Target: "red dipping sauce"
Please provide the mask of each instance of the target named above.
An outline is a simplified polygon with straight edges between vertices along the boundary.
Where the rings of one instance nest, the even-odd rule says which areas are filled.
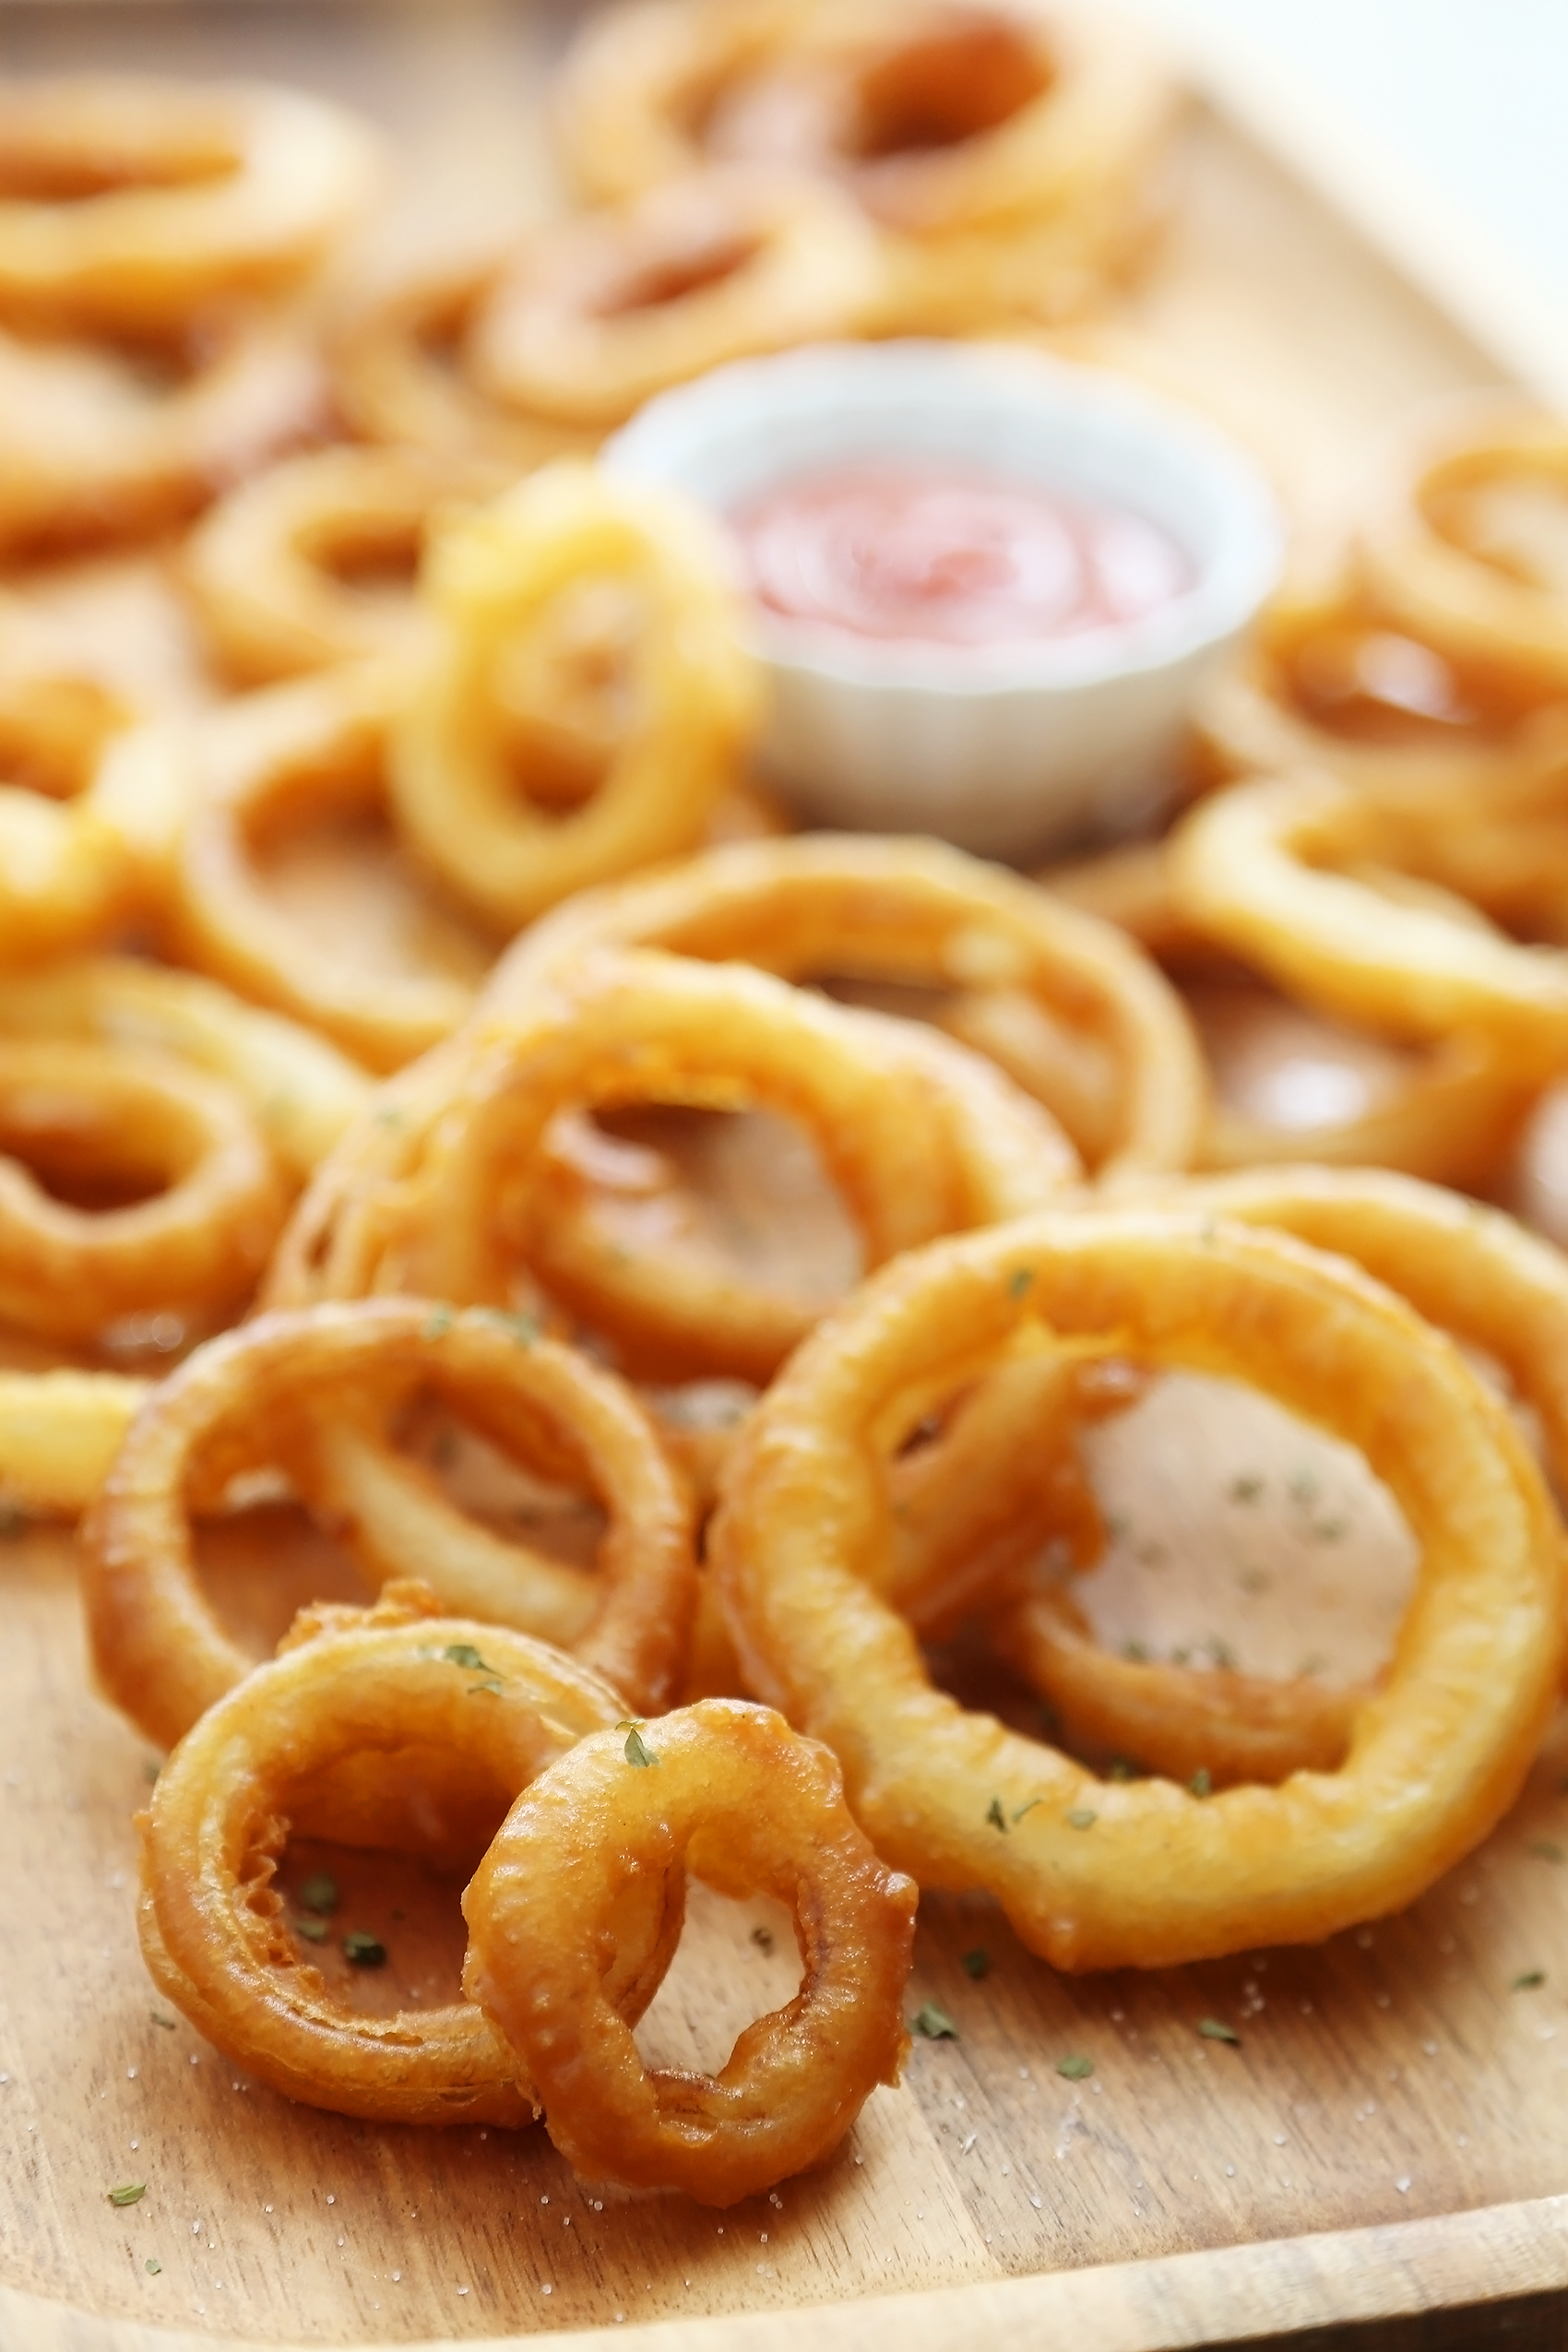
[[[1073,637],[1125,624],[1174,600],[1193,584],[1192,564],[1173,538],[1132,508],[1065,495],[1017,479],[938,461],[861,461],[787,480],[731,512],[729,520],[742,545],[754,595],[771,612],[867,638],[970,646],[1005,646]]]

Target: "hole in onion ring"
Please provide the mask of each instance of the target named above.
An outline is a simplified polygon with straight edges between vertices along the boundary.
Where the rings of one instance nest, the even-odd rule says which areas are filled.
[[[1053,81],[1038,45],[1003,18],[955,10],[945,23],[940,21],[870,65],[858,80],[849,152],[861,161],[949,148],[995,130],[1048,90]]]
[[[169,1189],[169,1170],[115,1147],[118,1140],[106,1121],[94,1116],[92,1107],[69,1095],[52,1097],[41,1088],[30,1096],[12,1095],[0,1105],[0,1155],[22,1167],[48,1199],[99,1215],[156,1198]]]
[[[471,922],[409,858],[381,808],[322,807],[310,811],[273,811],[250,837],[255,874],[281,915],[370,978],[440,977],[473,986],[481,978],[490,961],[489,944]]]
[[[194,1549],[199,1586],[225,1634],[257,1662],[271,1657],[301,1610],[319,1601],[365,1605],[371,1590],[351,1554],[288,1495],[287,1481],[259,1473],[252,1482],[236,1481],[234,1507],[203,1515],[193,1522]]]
[[[461,1969],[468,1939],[459,1902],[468,1870],[456,1859],[446,1868],[422,1855],[352,1847],[304,1835],[289,1837],[273,1881],[303,1960],[321,1972],[332,2000],[359,2013],[389,2016],[405,2008],[434,2008],[461,2001]],[[386,1957],[379,1960],[358,1941],[344,1950],[347,1938],[365,1939]],[[497,1811],[495,1827],[505,1816],[505,1804]]]
[[[633,2037],[644,2065],[716,2074],[725,2064],[740,2034],[758,2019],[788,2004],[799,1991],[804,1978],[793,1924],[786,1907],[762,1895],[735,1900],[688,1878],[684,1928],[670,1967]]]
[[[688,251],[669,251],[617,285],[607,289],[592,305],[593,315],[609,318],[669,305],[722,283],[754,260],[761,248],[759,240],[719,232],[693,241]]]

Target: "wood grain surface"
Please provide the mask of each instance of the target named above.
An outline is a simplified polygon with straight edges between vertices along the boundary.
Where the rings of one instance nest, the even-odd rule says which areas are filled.
[[[69,1540],[39,1529],[0,1544],[0,2345],[46,2352],[174,2352],[178,2344],[433,2344],[583,2330],[582,2343],[773,2352],[809,2327],[826,2352],[870,2340],[1142,2352],[1541,2293],[1568,2286],[1568,1844],[1567,1743],[1543,1755],[1523,1802],[1485,1849],[1406,1916],[1312,1951],[1261,1953],[1176,1974],[1064,1979],[1026,1954],[985,1902],[926,1900],[909,2005],[940,2003],[957,2037],[917,2041],[902,2089],[878,2094],[829,2168],[723,2215],[577,2185],[540,2132],[413,2133],[293,2108],[237,2073],[153,1995],[135,1945],[133,1816],[154,1759],[87,1687]],[[1486,356],[1230,126],[1200,113],[1170,227],[1149,279],[1094,347],[1205,407],[1257,450],[1300,514],[1342,500],[1386,432],[1424,398],[1498,378]],[[440,25],[424,9],[204,16],[30,12],[0,34],[7,64],[116,63],[273,71],[360,97],[417,155],[402,224],[426,232],[485,196],[525,214],[549,200],[529,117],[551,27],[498,7],[454,6]],[[731,1907],[698,1895],[674,1973],[645,2031],[650,2050],[707,2061],[792,1986],[788,1930],[764,1905]],[[457,1884],[339,1853],[339,1924],[374,1928],[391,1958],[374,1979],[327,1959],[353,1997],[387,2003],[439,1998],[461,1954]],[[278,1521],[256,1525],[213,1570],[230,1613],[262,1635],[318,1574]],[[1192,1457],[1209,1515],[1188,1527],[1187,1554],[1239,1567],[1222,1463]],[[1310,1548],[1284,1505],[1245,1563],[1304,1574]],[[1121,1608],[1136,1606],[1140,1536],[1130,1526],[1111,1564]],[[1205,1605],[1218,1632],[1249,1625],[1234,1578]],[[145,2179],[142,2201],[116,2210],[107,2191]],[[1316,1563],[1354,1578],[1354,1547]],[[1203,2037],[1206,2017],[1235,2030],[1235,2046]]]

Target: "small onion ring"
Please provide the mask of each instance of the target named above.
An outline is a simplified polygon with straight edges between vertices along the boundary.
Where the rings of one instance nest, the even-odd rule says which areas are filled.
[[[580,2175],[639,2188],[674,2188],[721,2210],[823,2160],[842,2138],[876,2084],[897,2084],[909,2046],[900,2003],[912,1953],[917,1888],[882,1864],[844,1803],[842,1776],[829,1751],[795,1734],[772,1710],[710,1698],[640,1728],[645,1768],[636,1768],[623,1729],[588,1734],[522,1793],[463,1896],[470,1938],[464,1989],[517,2052],[543,2106],[550,2138]],[[603,1983],[603,1948],[629,1887],[686,1864],[731,1898],[766,1893],[790,1909],[805,1969],[793,2001],[746,2026],[717,2075],[646,2068]]]
[[[576,425],[604,427],[622,422],[657,393],[730,361],[861,332],[885,307],[885,271],[877,239],[850,203],[834,190],[802,178],[731,170],[708,172],[649,191],[629,206],[551,224],[528,240],[477,311],[464,352],[473,380],[496,401]]]
[[[1195,1157],[1207,1101],[1198,1046],[1172,990],[1119,935],[1018,878],[935,842],[825,836],[728,847],[707,852],[664,874],[634,880],[571,901],[520,939],[497,963],[481,999],[486,1011],[520,1005],[538,974],[591,944],[644,945],[712,961],[746,961],[795,981],[824,975],[940,987],[956,994],[940,1025],[995,1060],[1057,1117],[1106,1184],[1142,1170],[1189,1167]],[[1111,1088],[1075,1076],[1071,1038],[1052,1054],[1052,1032],[1064,1028],[1109,1049]]]
[[[304,325],[286,313],[242,314],[209,324],[168,355],[169,381],[149,383],[145,355],[80,343],[41,344],[0,331],[0,551],[35,552],[147,535],[185,521],[221,490],[320,431],[327,422],[324,372]]]
[[[386,970],[355,955],[351,927],[324,934],[273,897],[259,872],[258,850],[301,815],[361,817],[388,805],[387,731],[401,691],[393,670],[376,663],[285,683],[230,703],[192,731],[161,731],[162,757],[184,775],[187,816],[178,844],[170,930],[182,955],[243,994],[321,1031],[354,1057],[377,1069],[394,1068],[427,1049],[463,1021],[490,951],[488,937],[435,900],[431,909],[435,948],[424,968]]]
[[[1508,1374],[1515,1394],[1537,1416],[1556,1491],[1568,1493],[1568,1259],[1502,1213],[1390,1172],[1301,1167],[1244,1170],[1227,1177],[1188,1180],[1164,1197],[1187,1207],[1289,1233],[1312,1245],[1348,1257],[1402,1296],[1434,1326],[1494,1359]],[[1334,1770],[1345,1753],[1361,1692],[1323,1688],[1303,1676],[1289,1681],[1113,1657],[1097,1647],[1084,1628],[1047,1598],[1027,1601],[1005,1618],[998,1634],[1004,1649],[1057,1707],[1070,1734],[1183,1780],[1206,1770],[1216,1787],[1247,1779],[1277,1779],[1295,1770]]]
[[[207,1324],[241,1303],[265,1265],[284,1218],[284,1196],[272,1158],[244,1107],[228,1087],[168,1058],[59,1039],[0,1038],[0,1318],[65,1344],[113,1343],[118,1326],[152,1313]],[[63,1148],[74,1165],[95,1175],[118,1169],[137,1181],[154,1180],[160,1189],[126,1206],[98,1210],[79,1208],[45,1192],[16,1150]]]
[[[94,1663],[104,1690],[154,1740],[172,1745],[251,1665],[223,1632],[196,1583],[189,1516],[194,1494],[214,1483],[210,1462],[234,1456],[232,1470],[278,1466],[296,1472],[307,1494],[345,1463],[318,1464],[313,1420],[327,1396],[339,1416],[348,1396],[383,1409],[423,1382],[486,1414],[486,1426],[529,1452],[540,1429],[602,1496],[610,1519],[592,1610],[575,1645],[586,1664],[657,1705],[679,1682],[695,1597],[689,1503],[637,1402],[621,1384],[567,1348],[524,1334],[510,1317],[456,1312],[421,1300],[387,1299],[263,1317],[201,1348],[154,1392],[134,1425],[82,1535],[84,1593]],[[372,1574],[396,1574],[433,1524],[430,1515],[402,1528],[371,1510],[347,1531]],[[518,1615],[526,1615],[533,1572],[562,1573],[526,1548],[495,1544],[485,1561],[493,1594],[502,1564],[511,1565]],[[465,1598],[476,1589],[471,1556],[451,1560]],[[445,1560],[434,1550],[423,1560],[425,1581],[439,1585]]]
[[[351,115],[313,95],[257,83],[200,84],[126,75],[11,80],[0,92],[0,308],[53,321],[142,331],[184,324],[194,306],[214,298],[270,289],[311,266],[362,210],[377,179],[378,149],[369,131]]]
[[[718,531],[698,510],[655,488],[613,482],[583,466],[563,460],[434,540],[426,584],[439,635],[435,659],[389,735],[389,774],[400,826],[437,874],[491,921],[516,929],[574,891],[700,845],[711,813],[739,768],[757,716],[757,687],[741,605]],[[613,752],[608,773],[585,806],[557,816],[521,802],[505,752],[498,674],[545,622],[564,589],[608,575],[638,595],[644,606],[634,659],[640,708]]]
[[[1493,487],[1537,483],[1560,499],[1568,480],[1568,429],[1555,417],[1490,406],[1466,410],[1422,438],[1409,453],[1358,537],[1358,553],[1376,599],[1398,626],[1457,662],[1483,665],[1538,695],[1568,698],[1568,597],[1519,552],[1489,546],[1484,516],[1475,514],[1476,496]]]
[[[416,559],[428,528],[443,508],[468,502],[499,486],[497,468],[434,458],[415,450],[335,447],[301,454],[237,486],[213,506],[184,541],[180,571],[208,639],[228,675],[242,685],[262,683],[328,667],[382,657],[417,659],[424,645],[426,624],[412,594],[367,593],[334,569],[346,561]]]
[[[1165,1966],[1276,1942],[1319,1940],[1356,1921],[1402,1908],[1487,1834],[1517,1795],[1554,1701],[1563,1660],[1564,1548],[1550,1496],[1508,1418],[1448,1342],[1360,1271],[1279,1235],[1168,1209],[1045,1214],[909,1255],[872,1280],[806,1341],[745,1427],[708,1548],[750,1686],[840,1755],[852,1808],[883,1853],[927,1884],[994,1893],[1027,1945],[1060,1967]],[[1423,1555],[1386,1685],[1359,1707],[1344,1768],[1198,1798],[1167,1780],[1100,1783],[1082,1766],[933,1691],[912,1632],[874,1592],[888,1507],[876,1455],[939,1396],[1016,1348],[1083,1347],[1251,1381],[1359,1449],[1395,1491]]]
[[[744,966],[718,968],[646,950],[586,952],[506,1022],[477,1023],[378,1108],[398,1123],[393,1137],[373,1113],[318,1172],[274,1265],[272,1303],[390,1289],[505,1304],[517,1265],[529,1266],[615,1341],[630,1366],[666,1380],[686,1371],[767,1380],[814,1318],[796,1297],[666,1253],[614,1251],[588,1219],[558,1230],[542,1146],[559,1112],[653,1100],[729,1110],[763,1106],[801,1121],[843,1189],[873,1264],[938,1233],[1018,1214],[1056,1195],[1076,1172],[1076,1157],[1047,1114],[980,1058],[921,1026],[838,1007]]]
[[[588,1669],[510,1630],[422,1614],[403,1624],[343,1611],[217,1700],[161,1767],[148,1810],[140,1816],[142,1893],[138,1919],[144,1955],[158,1987],[225,2056],[289,2097],[343,2114],[396,2122],[528,2124],[538,2110],[515,2055],[469,2001],[373,2017],[339,2002],[288,1932],[271,1881],[291,1812],[326,1812],[324,1833],[344,1838],[344,1823],[309,1795],[345,1767],[374,1765],[377,1844],[397,1844],[399,1809],[422,1799],[422,1754],[442,1757],[444,1791],[498,1811],[581,1737],[613,1723],[623,1702]],[[634,2021],[652,1998],[680,1936],[680,1882],[642,1885],[637,1912],[623,1906],[605,1998]],[[479,1682],[455,1655],[479,1647],[491,1672]]]
[[[1302,775],[1241,785],[1198,806],[1172,840],[1172,878],[1180,904],[1203,932],[1236,951],[1304,1002],[1336,1017],[1419,1040],[1472,1028],[1491,1038],[1503,1061],[1523,1078],[1545,1077],[1568,1055],[1568,958],[1553,951],[1517,945],[1461,902],[1434,890],[1406,887],[1398,869],[1410,846],[1410,829],[1389,811],[1325,776]],[[1372,882],[1341,870],[1360,864],[1381,870]]]

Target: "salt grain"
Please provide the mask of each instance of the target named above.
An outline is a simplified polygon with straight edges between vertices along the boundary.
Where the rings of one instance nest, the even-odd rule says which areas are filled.
[[[1397,2178],[1394,2184],[1397,2192],[1402,2194],[1408,2193],[1411,2186],[1411,2178],[1408,2174]]]

